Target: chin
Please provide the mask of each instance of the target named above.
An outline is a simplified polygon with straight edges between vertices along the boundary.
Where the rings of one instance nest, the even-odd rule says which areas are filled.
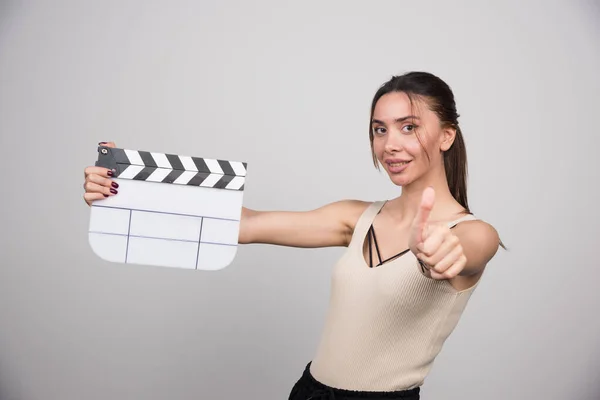
[[[403,174],[393,174],[388,171],[388,176],[392,183],[393,183],[398,186],[405,186],[409,183],[411,182],[410,178],[407,176]]]
[[[401,187],[405,186],[411,182],[407,179],[395,177],[390,177],[391,182],[395,184],[397,186]]]

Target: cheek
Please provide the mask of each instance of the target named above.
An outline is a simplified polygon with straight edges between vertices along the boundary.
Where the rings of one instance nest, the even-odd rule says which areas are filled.
[[[418,158],[420,162],[428,163],[428,158],[432,159],[435,157],[437,144],[435,138],[425,133],[420,135],[420,141],[416,135],[411,137],[405,144],[406,151],[410,153],[413,157]]]
[[[414,157],[418,157],[425,156],[425,154],[424,150],[419,141],[416,137],[413,137],[406,141],[404,145],[404,148],[410,155]]]
[[[384,154],[385,147],[384,142],[375,138],[373,141],[373,150],[377,158],[381,159],[383,152]]]

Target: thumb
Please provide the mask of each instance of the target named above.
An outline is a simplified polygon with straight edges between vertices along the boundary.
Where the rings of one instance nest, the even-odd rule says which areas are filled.
[[[416,244],[422,243],[426,238],[426,229],[430,214],[434,204],[435,200],[435,190],[431,187],[427,187],[423,192],[421,200],[414,222],[413,226],[414,232],[414,239]]]
[[[98,145],[107,147],[112,148],[116,148],[116,144],[113,142],[99,142]]]

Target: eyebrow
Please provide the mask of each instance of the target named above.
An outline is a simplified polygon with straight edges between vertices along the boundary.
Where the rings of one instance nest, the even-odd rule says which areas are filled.
[[[394,122],[397,123],[402,122],[409,119],[420,119],[418,116],[410,115],[408,116],[407,116],[395,119]],[[384,122],[376,119],[372,119],[371,123],[373,124],[377,123],[378,124],[385,124]]]

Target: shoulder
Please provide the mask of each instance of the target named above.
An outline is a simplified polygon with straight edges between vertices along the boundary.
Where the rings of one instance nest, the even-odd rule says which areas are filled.
[[[471,254],[471,259],[477,264],[486,264],[496,253],[501,242],[497,230],[489,223],[475,217],[472,217],[458,223],[453,229],[454,233],[459,239],[464,250]]]
[[[345,246],[350,242],[356,226],[361,217],[370,209],[379,207],[378,206],[383,203],[379,201],[367,201],[355,199],[344,199],[327,204],[319,209],[321,215],[324,220],[333,219],[339,223],[343,232],[344,240]]]
[[[353,227],[357,220],[366,212],[368,208],[376,206],[379,202],[372,202],[355,199],[344,199],[330,203],[321,208],[322,211],[333,214],[347,225]]]
[[[469,236],[478,237],[481,243],[499,241],[499,235],[496,229],[491,224],[472,215],[468,215],[461,221],[456,224],[455,231]]]

